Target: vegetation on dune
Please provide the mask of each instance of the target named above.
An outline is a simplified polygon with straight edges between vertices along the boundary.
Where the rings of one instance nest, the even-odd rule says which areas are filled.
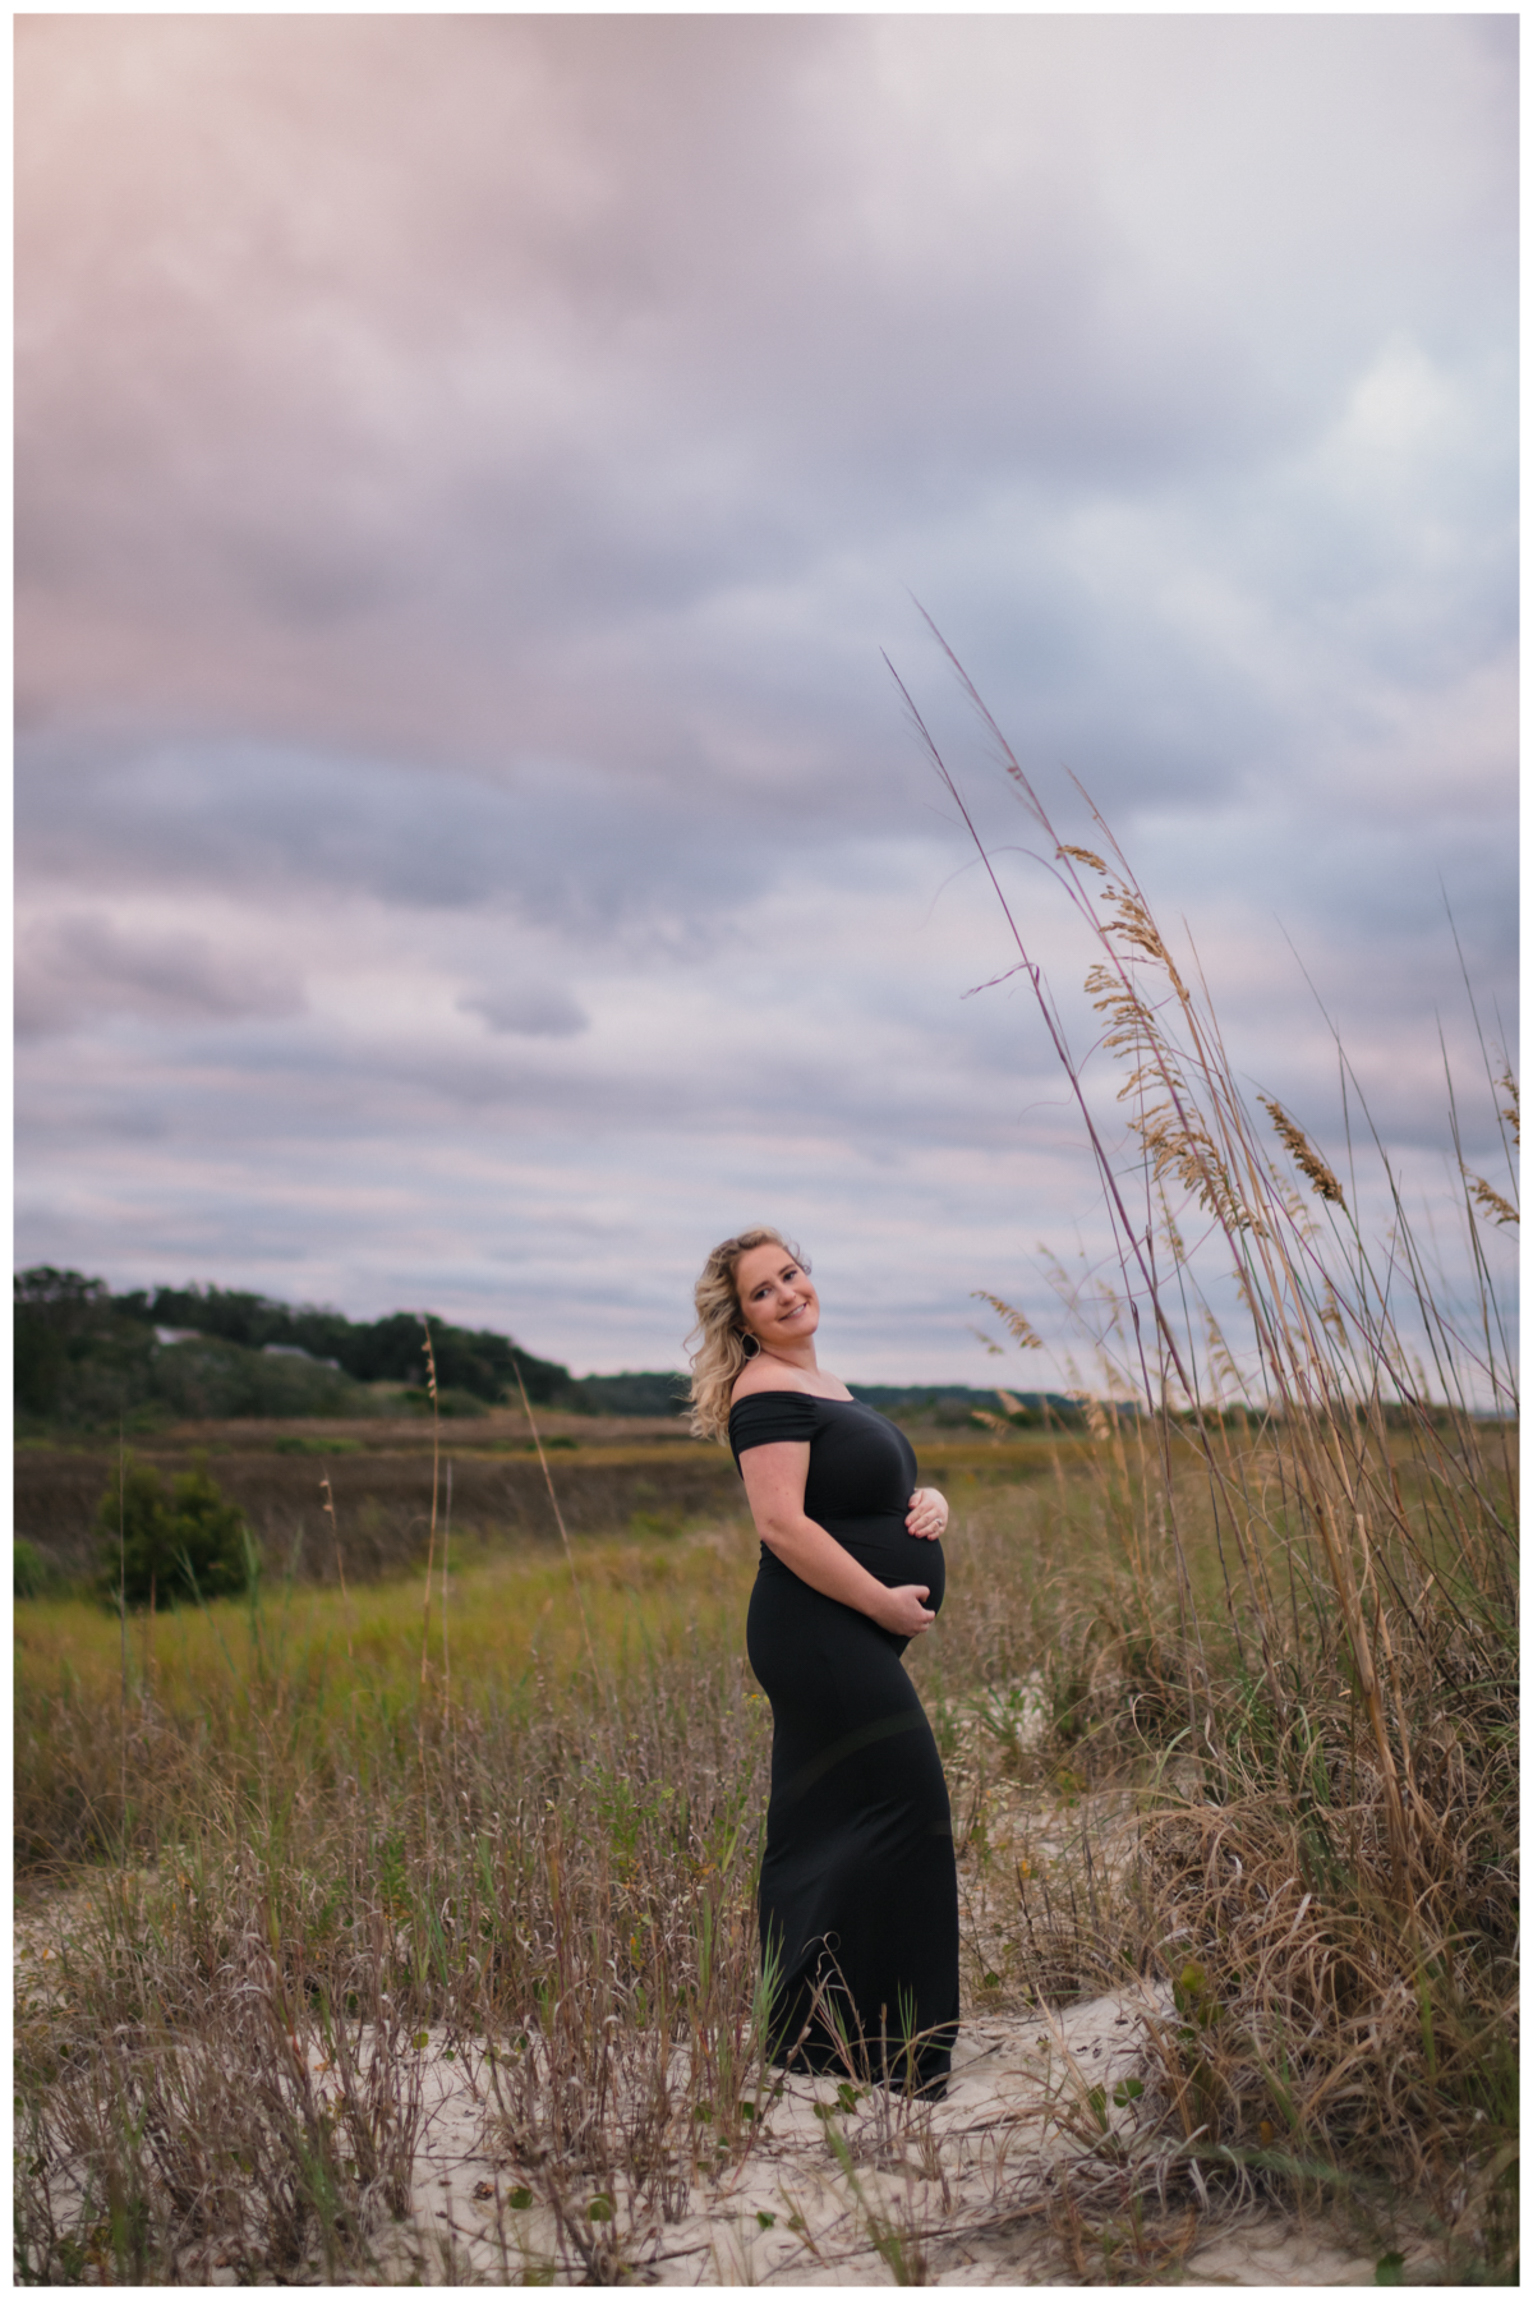
[[[20,1273],[15,1280],[15,1390],[18,1412],[28,1424],[97,1429],[126,1418],[139,1428],[170,1419],[320,1416],[343,1418],[380,1410],[371,1384],[400,1384],[426,1407],[421,1314],[402,1311],[371,1322],[355,1322],[335,1311],[287,1306],[251,1292],[208,1286],[113,1293],[103,1280],[43,1266]],[[515,1397],[518,1373],[532,1402],[581,1408],[580,1388],[564,1367],[535,1357],[502,1335],[463,1329],[430,1318],[444,1407],[461,1412]]]
[[[261,1598],[150,1622],[130,1638],[127,1703],[119,1705],[115,1625],[77,1602],[29,1608],[21,1632],[26,1792],[20,1840],[34,1859],[123,1849],[156,1865],[119,1874],[55,2005],[28,2028],[21,2253],[25,2276],[72,2280],[95,2250],[121,2274],[196,2276],[211,2237],[251,2275],[289,2274],[318,2247],[327,2268],[366,2263],[385,2144],[406,2160],[418,2119],[418,2031],[441,2022],[460,2047],[494,2029],[506,2113],[587,2237],[589,2197],[613,2185],[612,2141],[590,2104],[612,2101],[616,2068],[650,2094],[627,2137],[654,2140],[650,2184],[674,2200],[693,2176],[692,2140],[710,2155],[745,2135],[758,2082],[747,2035],[753,1980],[748,1906],[767,1728],[738,1656],[738,1621],[754,1560],[741,1537],[729,1545],[624,1544],[587,1551],[577,1600],[565,1566],[485,1565],[438,1597],[424,1676],[419,1586]],[[283,2025],[318,2034],[353,2039],[339,2115],[312,2120]],[[81,2150],[97,2177],[66,2215],[53,2206],[42,2168]],[[169,2033],[219,2049],[168,2060],[155,2043]],[[193,2212],[161,2176],[167,2163],[198,2190]],[[671,2072],[673,2042],[694,2046],[690,2077]],[[89,2045],[86,2019],[109,2018],[104,2052]],[[529,2022],[548,2055],[528,2053]]]
[[[14,1281],[14,1379],[18,1427],[24,1434],[48,1429],[71,1432],[125,1428],[136,1434],[182,1419],[363,1415],[376,1410],[373,1394],[338,1369],[301,1355],[277,1355],[212,1333],[161,1342],[153,1320],[136,1314],[99,1279],[43,1267],[20,1273]]]
[[[1394,2281],[1402,2248],[1426,2241],[1444,2281],[1516,2280],[1516,1397],[1497,1257],[1516,1184],[1464,1172],[1465,1296],[1442,1281],[1381,1152],[1391,1233],[1375,1241],[1356,1219],[1358,1150],[1340,1176],[1287,1110],[1247,1107],[1212,1018],[1103,827],[1093,848],[1061,843],[1014,761],[1015,787],[1092,942],[1090,985],[1122,1091],[1118,1142],[1019,934],[1018,949],[1096,1156],[1118,1255],[1076,1303],[1101,1353],[1083,1436],[1038,1443],[1050,1474],[980,1489],[954,1513],[947,1608],[911,1656],[948,1762],[960,1856],[966,2014],[1095,1994],[1135,1975],[1161,1985],[1142,2077],[1110,2104],[1082,2086],[1075,2157],[1027,2189],[997,2152],[994,2215],[1052,2212],[1077,2273],[1155,2274],[1154,2234],[1232,2201],[1331,2199],[1365,2229]],[[760,2052],[752,1911],[769,1723],[740,1648],[753,1548],[745,1526],[570,1549],[564,1562],[436,1562],[436,1584],[304,1593],[290,1584],[128,1625],[47,1597],[18,1610],[17,1829],[24,1871],[62,1874],[96,1862],[92,1909],[51,1996],[18,2026],[18,2256],[22,2280],[201,2278],[213,2249],[242,2276],[373,2273],[421,2118],[421,2031],[479,2057],[518,2197],[551,2215],[555,2251],[520,2263],[526,2278],[614,2282],[640,2272],[663,2228],[749,2155],[774,2104]],[[932,2166],[924,2253],[869,2239],[905,2275],[941,2243],[945,2193]],[[856,2196],[851,2110],[827,2140]],[[1024,1355],[1037,1336],[999,1296],[990,1307]],[[1489,1065],[1511,1145],[1516,1087]]]
[[[424,1389],[421,1314],[402,1310],[372,1321],[354,1321],[333,1310],[290,1306],[253,1293],[214,1285],[132,1293],[115,1298],[121,1313],[152,1325],[193,1329],[247,1349],[298,1348],[317,1361],[332,1363],[357,1383],[396,1382]],[[428,1312],[441,1387],[494,1403],[514,1394],[518,1371],[534,1403],[563,1404],[572,1381],[565,1367],[537,1358],[500,1333],[460,1328]]]
[[[1160,2036],[1164,2107],[1200,2161],[1349,2178],[1371,2171],[1431,2198],[1444,2221],[1473,2194],[1492,2250],[1512,2237],[1516,1913],[1513,1750],[1517,1712],[1516,1364],[1505,1303],[1516,1273],[1497,1236],[1516,1221],[1518,1090],[1505,1056],[1484,1062],[1506,1189],[1470,1171],[1458,1149],[1463,1284],[1444,1276],[1439,1238],[1425,1244],[1339,1046],[1349,1132],[1346,1187],[1294,1116],[1266,1094],[1247,1101],[1199,973],[1175,956],[1132,869],[1094,808],[1095,845],[1065,843],[982,701],[954,662],[1037,842],[1034,854],[1073,908],[1091,954],[1086,980],[1123,1123],[1112,1127],[976,831],[974,840],[1093,1154],[1112,1231],[1112,1259],[1078,1307],[1094,1329],[1109,1392],[1137,1401],[1132,1477],[1123,1420],[1099,1416],[1107,1492],[1132,1564],[1144,1705],[1200,1770],[1199,1806],[1146,1829],[1140,1879],[1163,1923],[1155,1956],[1174,1987],[1177,2019]],[[1220,1588],[1197,1589],[1183,1463],[1191,1457],[1217,1544]],[[1366,1236],[1355,1209],[1364,1157],[1376,1166],[1390,1211],[1386,1236]],[[957,785],[912,704],[912,717],[950,799],[973,830]],[[1027,1319],[992,1299],[1022,1349],[1038,1344]],[[1232,1445],[1225,1407],[1241,1406],[1250,1436]],[[1239,1323],[1215,1314],[1216,1288]]]
[[[211,2243],[254,2275],[366,2270],[383,2227],[365,2167],[418,2114],[419,2032],[510,2056],[493,2070],[513,2179],[563,2215],[572,2272],[615,2275],[642,2255],[649,2215],[679,2214],[743,2157],[772,2091],[755,2049],[753,1896],[770,1722],[740,1650],[755,1542],[743,1523],[700,1536],[583,1544],[575,1559],[450,1561],[423,1644],[419,1581],[320,1592],[283,1584],[133,1624],[124,1655],[115,1621],[79,1600],[42,1601],[18,1613],[17,1834],[24,1875],[108,1862],[54,2002],[22,2020],[17,2063],[31,2165],[86,2153],[96,2183],[64,2213],[24,2176],[19,2220],[26,2274],[58,2280],[95,2245],[117,2275],[194,2277]],[[1224,2184],[1279,2195],[1331,2185],[1389,2236],[1389,2197],[1404,2188],[1470,2265],[1483,2245],[1486,2199],[1473,2185],[1507,2131],[1510,1705],[1504,1689],[1469,1687],[1455,1756],[1457,1863],[1402,1965],[1377,1783],[1359,1746],[1356,1688],[1312,1615],[1289,1650],[1306,1688],[1302,1730],[1276,1731],[1255,1700],[1242,1620],[1224,1613],[1219,1520],[1190,1447],[1175,1472],[1183,1578],[1139,1434],[1103,1424],[1090,1459],[959,1505],[943,1619],[911,1656],[948,1759],[963,1877],[965,1997],[970,2014],[1100,1993],[1144,1971],[1176,1982],[1130,2140],[1121,2212],[1152,2212],[1157,2182],[1177,2209]],[[308,2110],[278,2030],[340,2036],[357,2070],[294,2189],[291,2148]],[[1266,1500],[1253,1548],[1270,1574],[1324,1563],[1297,1534],[1266,1447],[1233,1432],[1227,1468]],[[1437,1491],[1392,1435],[1389,1462],[1413,1527],[1430,1543]],[[188,2217],[161,2167],[217,2184],[219,2155],[255,2173]],[[1218,1705],[1189,1735],[1186,1694],[1194,1665]],[[611,2222],[588,2219],[592,2197],[615,2199]]]

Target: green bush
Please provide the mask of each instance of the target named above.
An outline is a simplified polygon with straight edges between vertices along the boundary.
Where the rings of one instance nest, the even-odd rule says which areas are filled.
[[[61,1584],[62,1576],[56,1561],[48,1552],[27,1539],[18,1537],[13,1544],[14,1568],[13,1594],[16,1599],[35,1599],[50,1593]]]
[[[116,1482],[104,1492],[95,1520],[103,1559],[98,1587],[108,1603],[122,1595],[131,1610],[239,1594],[248,1588],[258,1568],[254,1546],[241,1511],[227,1501],[201,1461],[176,1479],[167,1499],[159,1472],[129,1457],[120,1489]]]

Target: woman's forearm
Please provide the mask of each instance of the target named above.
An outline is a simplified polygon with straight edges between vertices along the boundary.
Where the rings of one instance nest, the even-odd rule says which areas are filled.
[[[775,1519],[764,1525],[757,1523],[761,1538],[783,1564],[808,1586],[881,1622],[889,1603],[890,1591],[822,1527],[802,1515],[792,1519]]]

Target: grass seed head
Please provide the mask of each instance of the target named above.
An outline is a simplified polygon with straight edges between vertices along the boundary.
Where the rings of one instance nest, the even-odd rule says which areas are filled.
[[[1484,1212],[1493,1217],[1498,1226],[1521,1224],[1518,1209],[1486,1181],[1461,1167],[1471,1198]]]
[[[971,1297],[983,1300],[994,1310],[1020,1347],[1027,1349],[1043,1349],[1043,1342],[1025,1315],[993,1293],[975,1288]]]
[[[1315,1195],[1329,1202],[1345,1205],[1344,1194],[1336,1177],[1323,1158],[1311,1145],[1303,1131],[1275,1100],[1261,1095],[1260,1100],[1269,1113],[1273,1126],[1302,1172],[1310,1182]]]
[[[1520,1099],[1518,1081],[1507,1065],[1500,1075],[1498,1082],[1508,1097],[1508,1101],[1500,1113],[1511,1127],[1514,1141],[1520,1148]]]

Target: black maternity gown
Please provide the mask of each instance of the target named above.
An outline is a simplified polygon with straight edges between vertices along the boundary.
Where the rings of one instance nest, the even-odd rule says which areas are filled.
[[[771,1701],[774,1725],[767,1837],[759,1894],[761,1940],[779,1959],[773,2015],[774,2061],[823,2070],[865,2069],[902,2087],[942,2090],[958,2016],[957,1888],[950,1806],[934,1736],[900,1657],[908,1642],[857,1610],[808,1587],[764,1543],[746,1624],[749,1662]],[[903,1433],[870,1406],[775,1390],[752,1394],[733,1405],[728,1426],[733,1454],[772,1442],[807,1442],[810,1449],[804,1511],[886,1586],[929,1584],[932,1609],[943,1602],[944,1562],[940,1543],[911,1536],[904,1525],[916,1474],[915,1456]],[[831,2020],[812,2010],[815,1983],[823,1983]]]

